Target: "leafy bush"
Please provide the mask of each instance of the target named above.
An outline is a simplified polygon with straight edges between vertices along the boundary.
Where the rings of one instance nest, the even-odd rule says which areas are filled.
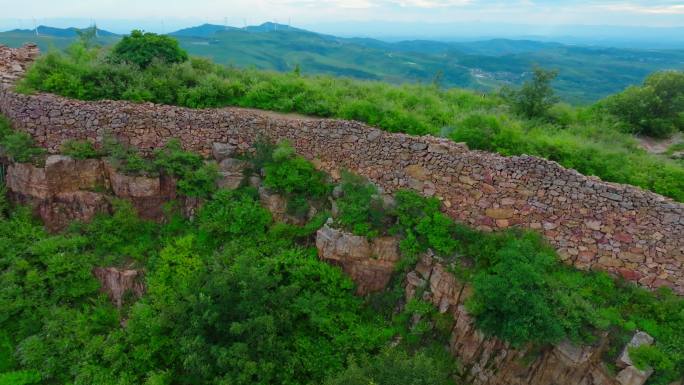
[[[195,153],[182,150],[181,142],[177,139],[172,139],[160,150],[155,151],[154,158],[154,164],[159,170],[174,176],[178,178],[177,185],[178,192],[186,196],[193,197],[208,198],[217,188],[216,182],[219,176],[218,167],[215,162],[204,163],[202,157]]]
[[[103,142],[103,152],[108,155],[108,159],[116,169],[126,174],[133,175],[152,175],[156,174],[157,170],[152,161],[141,156],[136,148],[124,145],[114,138],[112,137],[106,137]]]
[[[371,359],[365,360],[360,364],[354,360],[347,369],[324,382],[325,385],[367,385],[371,384],[378,385],[453,385],[454,369],[452,364],[453,359],[444,354],[435,353],[429,350],[420,351],[412,356],[400,348],[384,349],[384,351]]]
[[[61,149],[61,153],[73,157],[71,158],[80,159],[98,158],[102,154],[96,150],[94,146],[90,141],[84,140],[68,140],[62,144]]]
[[[145,33],[139,30],[133,30],[130,35],[123,37],[113,48],[111,54],[111,59],[116,62],[132,63],[142,68],[150,66],[155,60],[165,64],[185,62],[188,58],[187,52],[181,49],[176,39],[165,35],[159,35],[148,32]]]
[[[253,236],[257,237],[263,235],[271,221],[271,214],[260,205],[254,193],[250,194],[249,190],[241,190],[237,191],[221,190],[215,194],[213,198],[203,206],[198,215],[198,228],[205,238],[220,242],[231,237],[246,236]]]
[[[642,86],[631,86],[621,93],[607,98],[602,103],[610,113],[619,119],[622,127],[626,132],[642,134],[655,137],[666,137],[678,130],[684,131],[684,71],[664,71],[652,74],[646,78]]]
[[[331,186],[327,183],[325,174],[315,169],[312,163],[302,157],[295,154],[294,150],[288,142],[282,142],[275,147],[270,160],[266,163],[263,169],[265,174],[263,185],[285,195],[288,200],[288,212],[302,216],[308,211],[308,200],[319,200],[327,196]]]
[[[425,198],[413,191],[407,190],[402,190],[395,193],[396,207],[393,213],[396,217],[395,231],[404,237],[400,244],[402,252],[407,258],[416,259],[419,253],[431,248],[436,252],[444,256],[449,256],[455,251],[458,244],[454,237],[455,229],[453,221],[440,211],[440,202],[435,198]]]
[[[386,215],[382,200],[379,196],[377,188],[365,179],[359,176],[343,171],[341,184],[342,196],[336,200],[339,213],[336,219],[340,225],[358,235],[370,237],[374,237],[384,232],[387,226],[386,220]]]
[[[0,142],[0,146],[4,149],[5,154],[17,162],[24,163],[38,162],[46,152],[43,148],[36,146],[34,140],[29,134],[22,132],[12,132],[4,135],[4,136]]]
[[[559,101],[558,97],[554,95],[554,91],[550,84],[558,76],[558,71],[549,71],[538,67],[533,70],[533,78],[525,83],[519,90],[504,89],[502,93],[505,99],[509,100],[515,112],[529,118],[539,118],[546,117],[550,108]]]

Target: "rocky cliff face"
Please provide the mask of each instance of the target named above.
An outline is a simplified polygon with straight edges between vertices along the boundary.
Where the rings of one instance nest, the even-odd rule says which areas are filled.
[[[329,222],[316,232],[316,242],[319,258],[332,264],[340,266],[345,273],[349,275],[356,284],[358,294],[362,295],[383,290],[389,282],[394,271],[394,267],[400,258],[397,238],[390,237],[380,237],[369,240],[364,237],[354,235],[331,227]]]
[[[339,175],[339,170],[345,168],[367,177],[389,193],[405,187],[442,200],[446,213],[460,221],[485,231],[514,226],[533,229],[542,233],[568,263],[580,268],[605,270],[650,288],[667,286],[684,295],[684,205],[634,187],[604,182],[564,168],[553,162],[529,156],[504,157],[500,155],[468,150],[464,145],[433,137],[418,137],[384,132],[356,122],[321,119],[304,119],[251,110],[233,108],[200,110],[158,105],[111,101],[83,102],[50,95],[18,95],[0,84],[0,111],[11,118],[16,127],[30,133],[43,146],[54,153],[64,141],[71,139],[88,139],[98,144],[107,131],[145,151],[160,147],[170,138],[179,138],[186,148],[208,155],[214,150],[213,143],[223,143],[216,151],[246,150],[260,137],[290,141],[298,152],[332,175]],[[0,49],[0,71],[9,68],[22,69],[23,58],[30,58],[35,49],[28,47],[22,50]]]
[[[602,360],[606,346],[604,338],[593,346],[576,346],[568,342],[537,352],[521,349],[515,349],[499,339],[486,336],[476,328],[474,320],[466,311],[465,302],[470,294],[469,287],[456,279],[438,259],[428,252],[405,278],[405,299],[409,300],[418,297],[432,304],[442,313],[450,314],[454,321],[448,342],[450,351],[463,366],[463,379],[468,383],[477,385],[643,385],[651,373],[637,370],[629,360],[626,348],[618,362],[622,370],[616,375],[607,370]],[[363,294],[384,289],[390,280],[399,257],[396,240],[382,239],[369,240],[326,225],[317,232],[316,243],[321,259],[340,266],[357,285],[359,294]],[[654,342],[644,333],[637,333],[631,345]]]
[[[607,370],[602,358],[606,346],[604,338],[593,346],[576,346],[567,341],[538,353],[524,349],[518,350],[495,338],[486,336],[476,328],[474,320],[467,312],[464,304],[469,295],[468,286],[458,281],[434,256],[427,254],[420,260],[415,269],[408,274],[405,287],[407,299],[413,298],[420,292],[422,299],[432,303],[443,313],[451,314],[455,322],[449,339],[449,348],[452,353],[464,366],[466,380],[475,385],[643,385],[651,373],[637,370],[627,358],[627,362],[623,361],[622,370],[616,376]],[[637,336],[646,334],[639,332]]]

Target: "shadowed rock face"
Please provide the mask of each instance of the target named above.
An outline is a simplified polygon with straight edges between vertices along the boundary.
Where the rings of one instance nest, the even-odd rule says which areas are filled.
[[[565,262],[579,268],[605,270],[649,288],[667,286],[684,295],[684,205],[635,187],[604,182],[562,167],[554,162],[528,156],[505,157],[495,154],[469,150],[465,145],[430,136],[418,137],[384,132],[357,122],[323,119],[305,119],[259,111],[235,108],[197,110],[170,106],[113,101],[82,102],[47,94],[19,95],[0,85],[0,111],[11,118],[16,127],[31,134],[38,143],[52,152],[56,152],[64,141],[71,139],[88,139],[98,144],[106,130],[147,152],[162,146],[171,137],[179,138],[185,148],[208,155],[213,152],[220,158],[248,148],[259,138],[290,141],[298,153],[314,162],[323,170],[334,176],[343,168],[367,177],[388,193],[406,187],[441,200],[447,213],[456,220],[483,230],[493,230],[515,226],[537,230],[556,248]],[[32,48],[13,50],[0,47],[0,72],[31,56]]]
[[[357,286],[357,293],[363,295],[384,289],[390,281],[396,263],[399,259],[398,240],[392,237],[379,237],[371,240],[332,228],[327,224],[316,232],[316,242],[319,258],[325,261],[341,267],[345,273],[350,276]]]
[[[113,267],[96,267],[93,271],[94,276],[101,282],[101,290],[107,294],[114,305],[120,308],[123,304],[127,294],[133,295],[135,298],[139,298],[145,293],[145,286],[143,280],[143,274],[140,270],[120,269]]]

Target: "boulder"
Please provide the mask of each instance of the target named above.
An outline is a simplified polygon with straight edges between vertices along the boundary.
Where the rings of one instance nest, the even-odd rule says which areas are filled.
[[[649,368],[647,371],[640,370],[633,366],[629,366],[619,372],[616,377],[616,381],[621,385],[643,385],[647,381],[651,374],[652,374],[653,370]]]
[[[236,146],[226,143],[213,142],[212,147],[212,154],[216,161],[220,162],[225,159],[234,156],[237,150]]]
[[[160,177],[132,176],[121,173],[112,166],[106,163],[106,167],[112,190],[117,197],[124,198],[139,198],[152,197],[160,195],[161,189]]]
[[[127,292],[136,298],[140,298],[145,292],[145,285],[143,279],[144,275],[142,271],[129,269],[121,269],[114,267],[97,267],[93,269],[93,275],[101,282],[101,290],[107,294],[113,304],[119,308],[123,305]]]
[[[332,228],[329,222],[316,232],[316,245],[320,259],[339,266],[344,270],[357,285],[357,293],[361,295],[383,290],[391,278],[395,265],[399,258],[398,239],[390,237],[381,237],[369,240],[365,237],[359,236],[340,230]]]
[[[616,363],[617,366],[623,368],[634,365],[633,364],[629,356],[629,348],[642,346],[643,345],[652,345],[654,341],[653,337],[646,333],[641,331],[637,331],[632,338],[628,344],[624,348],[617,360]]]
[[[221,161],[219,165],[219,174],[220,176],[217,182],[218,187],[224,189],[237,189],[241,185],[244,178],[244,170],[248,167],[249,163],[238,159],[228,158]]]
[[[262,186],[258,188],[258,191],[261,204],[271,212],[274,221],[284,221],[287,215],[287,203],[286,199],[282,196],[276,193],[274,193]]]

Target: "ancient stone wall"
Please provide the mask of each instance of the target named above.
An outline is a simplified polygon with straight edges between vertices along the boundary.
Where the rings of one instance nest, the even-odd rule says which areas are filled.
[[[582,269],[593,268],[611,271],[647,287],[669,286],[684,294],[684,205],[635,187],[604,182],[561,167],[557,163],[529,156],[504,157],[496,154],[468,150],[465,145],[429,136],[418,137],[384,132],[357,122],[287,116],[261,111],[233,108],[202,110],[118,101],[83,102],[46,94],[18,95],[8,85],[0,86],[0,112],[11,118],[16,128],[30,133],[40,144],[54,153],[67,139],[87,139],[99,144],[105,135],[112,134],[146,151],[162,146],[170,138],[180,138],[186,149],[210,154],[213,142],[228,143],[244,150],[261,137],[276,140],[289,140],[300,154],[314,161],[318,166],[334,175],[344,168],[363,175],[390,192],[403,188],[412,188],[428,196],[437,196],[453,218],[484,230],[492,230],[516,226],[538,230],[555,246],[565,261]],[[19,52],[0,47],[0,61],[32,57],[26,52]],[[18,71],[24,67],[11,64],[0,65]]]

